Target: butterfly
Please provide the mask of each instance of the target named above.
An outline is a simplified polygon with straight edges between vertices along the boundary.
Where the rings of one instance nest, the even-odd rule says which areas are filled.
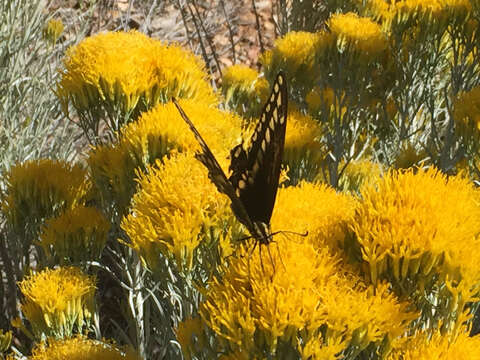
[[[285,139],[287,116],[287,82],[284,74],[280,71],[275,79],[271,93],[261,112],[260,118],[255,128],[248,146],[243,143],[238,144],[230,151],[231,163],[229,167],[231,174],[228,179],[215,157],[198,131],[175,99],[173,101],[182,117],[195,136],[201,147],[201,151],[194,155],[208,170],[210,180],[214,183],[219,191],[225,194],[230,198],[232,211],[236,217],[248,230],[252,237],[256,240],[255,244],[268,245],[271,241],[273,235],[270,226],[270,222],[275,202],[279,181]]]

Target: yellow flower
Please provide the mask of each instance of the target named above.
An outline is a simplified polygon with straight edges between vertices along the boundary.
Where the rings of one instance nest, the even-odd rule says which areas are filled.
[[[3,212],[12,226],[19,232],[26,231],[26,224],[35,225],[41,223],[44,219],[54,216],[64,210],[72,207],[82,202],[88,191],[90,186],[86,179],[86,171],[78,165],[72,165],[64,161],[45,159],[28,161],[21,164],[14,165],[6,175],[7,187],[2,205]]]
[[[329,87],[322,89],[316,86],[307,94],[306,98],[307,106],[308,104],[309,113],[315,116],[320,113],[324,113],[327,117],[332,113],[338,114],[337,117],[342,117],[346,114],[347,109],[345,105],[340,106],[345,100],[345,95],[343,91],[337,97],[333,89]]]
[[[468,179],[458,176],[446,177],[433,168],[426,170],[391,171],[375,184],[365,186],[361,191],[361,202],[357,208],[355,221],[352,227],[356,234],[363,258],[369,268],[371,281],[375,283],[380,277],[387,277],[397,282],[411,284],[413,279],[421,292],[428,285],[439,290],[433,290],[439,302],[436,306],[435,317],[436,322],[443,316],[447,316],[446,326],[450,326],[449,320],[454,322],[458,320],[457,315],[461,313],[466,302],[474,300],[480,279],[480,271],[477,265],[480,261],[479,254],[470,250],[479,246],[480,218],[479,194]]]
[[[320,336],[321,329],[326,344],[337,344],[337,353],[352,345],[363,349],[373,342],[380,343],[388,336],[395,337],[404,332],[408,322],[417,315],[406,312],[407,304],[400,303],[382,287],[374,296],[373,289],[359,287],[360,280],[341,266],[338,258],[331,255],[325,247],[317,249],[308,242],[300,243],[277,236],[274,242],[260,252],[245,248],[231,261],[223,277],[213,279],[206,291],[206,299],[199,309],[203,320],[219,337],[217,352],[228,351],[247,354],[246,358],[261,355],[274,358],[288,347],[310,352],[305,344],[312,341],[312,336]]]
[[[140,358],[131,347],[118,347],[113,342],[93,340],[82,336],[78,336],[73,338],[60,340],[48,339],[48,345],[41,343],[36,345],[32,351],[32,356],[29,357],[29,360],[82,360],[86,359],[93,360],[140,360]]]
[[[190,130],[172,102],[165,105],[160,105],[148,112],[143,114],[140,118],[122,129],[120,142],[121,146],[127,147],[129,152],[133,152],[135,157],[139,159],[149,158],[151,163],[154,158],[160,158],[169,153],[172,149],[185,150],[199,150],[200,146]],[[240,139],[240,134],[242,119],[238,116],[229,112],[223,111],[208,105],[204,102],[189,100],[184,100],[179,103],[207,143],[210,149],[220,157],[228,155],[230,150]]]
[[[383,341],[395,339],[404,335],[411,321],[418,318],[418,313],[409,312],[411,305],[405,302],[400,302],[396,296],[391,293],[389,284],[380,284],[375,287],[371,286],[367,287],[357,278],[351,274],[346,280],[338,281],[330,287],[322,289],[323,301],[322,310],[326,312],[328,317],[327,323],[332,333],[337,332],[341,339],[346,335],[352,345],[364,350],[371,342],[378,345]]]
[[[442,22],[451,23],[456,20],[464,21],[472,10],[472,3],[468,0],[404,0],[393,2],[382,0],[369,0],[367,5],[373,14],[375,18],[381,19],[389,28],[393,22],[401,24],[405,24],[415,18],[429,25],[435,22]]]
[[[235,110],[238,114],[242,114],[246,117],[257,117],[260,113],[262,104],[266,101],[269,93],[269,85],[266,79],[261,77],[258,72],[244,65],[234,65],[229,67],[224,71],[222,79],[222,93],[228,108]]]
[[[31,325],[36,338],[40,340],[44,336],[53,336],[57,338],[69,337],[73,335],[74,327],[79,332],[83,331],[83,327],[89,323],[94,309],[94,303],[95,281],[93,277],[83,274],[80,269],[72,267],[61,267],[54,270],[46,269],[38,273],[29,276],[19,283],[19,287],[25,298],[21,306],[22,313]]]
[[[327,245],[336,250],[343,247],[346,231],[346,227],[353,219],[355,212],[356,203],[352,196],[338,193],[332,188],[324,184],[314,184],[306,182],[302,182],[298,185],[279,189],[274,211],[271,222],[273,232],[282,230],[300,233],[308,232],[307,240],[313,241],[316,248],[321,248]]]
[[[337,40],[337,46],[341,49],[347,47],[352,49],[357,55],[367,59],[383,54],[386,49],[387,44],[385,35],[382,32],[380,26],[369,18],[361,17],[354,13],[347,13],[345,14],[336,14],[332,15],[328,22],[328,27]]]
[[[467,328],[463,328],[461,332],[456,336],[451,336],[447,334],[443,334],[439,331],[435,331],[433,335],[427,332],[420,332],[407,338],[402,345],[395,349],[385,360],[430,360],[434,359],[451,360],[480,360],[480,336],[478,335],[471,337]]]
[[[139,181],[140,191],[134,195],[131,214],[125,217],[121,226],[128,236],[131,242],[130,246],[137,251],[151,269],[158,269],[159,253],[169,257],[173,256],[176,260],[179,268],[185,267],[190,270],[193,264],[193,253],[200,243],[210,232],[210,227],[220,232],[221,222],[225,220],[226,214],[230,214],[228,208],[229,203],[226,197],[219,194],[215,186],[208,177],[206,168],[190,154],[180,154],[165,161],[163,165],[158,162],[159,170],[153,167],[149,169],[149,175],[141,175]]]
[[[289,167],[289,176],[296,184],[300,179],[313,180],[318,173],[320,164],[323,159],[324,150],[320,140],[322,133],[322,129],[320,124],[309,116],[301,114],[299,111],[289,111],[287,124],[284,153],[283,158],[284,164]]]
[[[284,70],[287,75],[292,88],[300,90],[305,93],[312,88],[318,77],[315,68],[315,54],[318,43],[319,37],[318,33],[300,32],[291,31],[281,38],[276,40],[273,49],[266,52],[260,59],[267,79],[273,79],[280,70]]]
[[[412,143],[405,143],[402,147],[394,162],[393,166],[397,169],[407,169],[411,167],[418,166],[422,164],[426,164],[428,159],[428,155],[423,149],[419,150],[414,147]]]
[[[299,111],[293,110],[289,112],[286,132],[285,145],[285,151],[288,158],[288,152],[294,153],[302,150],[320,151],[320,145],[317,139],[322,135],[319,123],[307,115],[303,115]]]
[[[61,264],[66,258],[71,262],[76,263],[99,258],[107,240],[107,235],[110,228],[110,224],[100,211],[92,207],[78,206],[72,209],[69,209],[57,217],[47,220],[43,227],[39,243],[42,247],[48,256],[57,256]]]
[[[313,336],[306,341],[305,345],[301,348],[299,350],[303,359],[318,360],[334,360],[342,358],[342,352],[348,345],[346,340],[339,338],[332,340],[327,345],[321,335],[317,334]]]
[[[203,349],[207,340],[204,332],[203,325],[199,316],[194,318],[188,318],[183,321],[179,323],[178,327],[176,331],[177,340],[181,346],[183,354],[186,359],[191,359],[193,354]]]
[[[136,170],[146,171],[149,165],[155,164],[156,159],[161,159],[175,150],[184,151],[199,150],[200,146],[172,102],[164,105],[160,104],[151,110],[142,114],[140,118],[122,128],[118,143],[98,146],[91,151],[87,160],[90,166],[93,182],[99,190],[106,204],[115,204],[116,210],[121,215],[125,214],[130,204],[131,198],[136,190]],[[240,140],[241,118],[231,113],[219,110],[204,103],[191,100],[178,101],[220,162],[224,162],[230,151]]]
[[[453,105],[453,115],[456,125],[456,129],[459,135],[462,136],[469,145],[476,146],[480,138],[480,85],[468,91],[459,94]]]
[[[168,45],[148,37],[140,32],[132,31],[128,32],[112,32],[102,33],[85,39],[77,45],[68,50],[64,61],[65,65],[61,80],[58,85],[57,93],[65,109],[70,101],[82,117],[89,115],[98,123],[101,108],[112,116],[120,110],[124,117],[135,118],[138,113],[149,109],[159,103],[165,103],[173,97],[200,100],[208,104],[215,104],[217,100],[208,82],[203,63],[191,53],[176,45]],[[110,124],[113,130],[117,130],[123,124]]]
[[[64,26],[62,21],[58,19],[50,19],[44,28],[43,33],[44,37],[52,44],[55,44],[62,33],[64,29]]]
[[[404,333],[407,324],[418,315],[407,312],[407,304],[398,302],[387,290],[387,286],[377,288],[376,292],[370,287],[362,286],[361,280],[340,264],[340,257],[330,254],[345,239],[345,226],[354,216],[354,200],[346,195],[340,195],[326,186],[303,183],[299,186],[280,189],[272,221],[272,231],[284,230],[310,233],[305,237],[278,233],[271,244],[254,250],[245,246],[237,250],[237,256],[229,258],[229,265],[222,277],[215,277],[205,291],[205,300],[200,309],[201,321],[219,336],[217,352],[226,352],[226,358],[251,358],[257,356],[274,357],[289,347],[310,354],[338,353],[351,346],[364,348],[371,343],[380,343],[388,337],[394,338]],[[313,339],[323,337],[321,345]],[[324,244],[332,245],[331,249]]]
[[[3,332],[5,331],[1,329],[0,330],[0,353],[4,353],[10,348],[12,337],[12,332],[10,331]]]
[[[222,91],[227,91],[231,88],[238,88],[244,91],[249,92],[253,90],[260,90],[264,92],[261,95],[264,101],[268,95],[268,82],[263,78],[261,78],[259,73],[245,65],[234,65],[229,67],[224,71],[222,79]]]
[[[334,96],[333,89],[329,88],[321,89],[317,86],[312,89],[307,95],[306,100],[308,106],[311,113],[316,113],[323,109],[329,109],[334,103]]]
[[[382,166],[378,163],[368,159],[361,159],[363,160],[354,161],[350,162],[346,167],[343,175],[339,182],[340,187],[345,191],[358,191],[363,184],[373,184],[378,181],[381,176],[383,172]]]

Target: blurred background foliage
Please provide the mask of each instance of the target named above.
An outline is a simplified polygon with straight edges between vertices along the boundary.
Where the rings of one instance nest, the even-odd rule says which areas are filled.
[[[3,0],[0,4],[0,193],[0,357],[11,359],[254,359],[480,359],[478,308],[480,287],[479,250],[480,112],[480,3],[475,0],[388,1],[284,0],[141,0]],[[281,182],[272,222],[273,231],[287,230],[259,252],[245,237],[249,235],[231,213],[228,200],[217,192],[204,167],[192,156],[200,148],[169,99],[176,97],[212,149],[223,169],[228,169],[230,149],[252,133],[277,72],[284,71],[289,82],[289,110]]]

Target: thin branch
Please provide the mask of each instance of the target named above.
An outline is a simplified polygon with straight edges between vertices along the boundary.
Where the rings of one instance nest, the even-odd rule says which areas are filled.
[[[235,46],[233,29],[228,15],[226,11],[224,0],[220,0],[220,4],[222,8],[226,20],[227,26],[229,33],[229,38],[231,45],[232,50],[233,64],[237,63],[236,62],[236,57]]]
[[[141,28],[142,32],[143,32],[147,33],[150,26],[152,16],[154,11],[157,6],[157,1],[159,0],[153,0],[152,4],[147,14],[144,22]]]
[[[256,27],[258,35],[261,53],[264,53],[265,49],[263,43],[263,39],[261,34],[261,30],[260,19],[256,6],[255,0],[252,0],[252,7],[255,15],[256,23]]]
[[[196,31],[199,41],[199,42],[202,52],[203,57],[206,64],[210,71],[211,73],[210,61],[205,47],[203,43],[201,33],[194,14],[187,0],[186,6],[188,9],[192,18]]]
[[[200,22],[200,25],[205,35],[205,37],[208,43],[210,48],[217,67],[217,69],[220,75],[220,77],[222,77],[222,73],[221,68],[216,52],[215,47],[210,36],[209,35],[206,28],[205,27],[197,7],[196,2],[195,0],[191,0],[196,13]]]
[[[186,15],[184,10],[184,6],[180,3],[180,0],[177,0],[177,5],[180,11],[182,17],[182,21],[184,25],[189,46],[193,51],[193,42],[192,38],[193,38],[188,27],[188,23]]]

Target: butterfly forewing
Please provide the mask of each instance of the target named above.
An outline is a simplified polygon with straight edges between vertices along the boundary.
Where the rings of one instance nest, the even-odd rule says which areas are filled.
[[[232,161],[230,167],[232,174],[229,179],[235,190],[235,194],[239,197],[247,212],[252,222],[270,223],[278,187],[285,139],[287,110],[287,90],[286,81],[283,73],[279,73],[275,81],[269,98],[263,109],[258,123],[254,131],[248,149],[243,149],[242,145],[238,145],[231,152]]]
[[[229,197],[232,203],[232,210],[239,220],[248,228],[251,233],[254,232],[254,226],[251,221],[246,210],[238,197],[236,196],[234,188],[227,178],[213,154],[202,137],[176,100],[172,99],[179,112],[184,120],[188,125],[201,147],[202,151],[196,154],[196,158],[208,169],[209,178],[215,185],[220,192],[223,193]]]

